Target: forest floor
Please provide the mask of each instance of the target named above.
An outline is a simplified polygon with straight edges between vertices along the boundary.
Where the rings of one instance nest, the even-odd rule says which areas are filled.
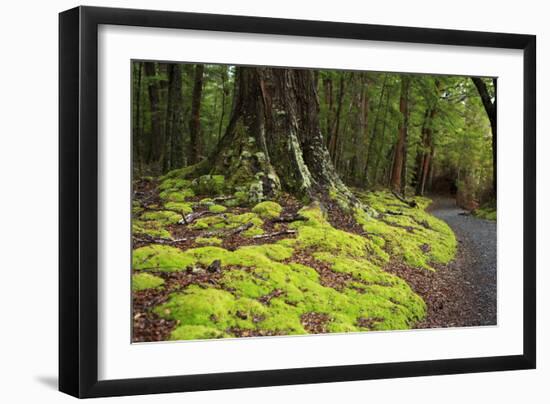
[[[302,204],[288,196],[257,204],[244,200],[242,192],[229,193],[223,189],[223,176],[209,176],[193,181],[182,178],[176,173],[161,178],[136,181],[134,185],[133,221],[133,342],[167,340],[220,338],[465,326],[496,324],[496,226],[493,222],[464,215],[447,199],[436,199],[427,212],[431,199],[415,198],[418,206],[410,207],[387,192],[357,192],[357,196],[376,211],[374,215],[359,211],[345,213],[334,203],[325,200],[324,206]]]
[[[428,309],[426,318],[417,324],[414,328],[430,328],[496,325],[497,319],[496,228],[496,221],[480,219],[457,207],[455,199],[449,197],[435,196],[428,210],[432,214],[444,221],[454,230],[458,243],[456,258],[448,265],[437,265],[437,273],[414,272],[400,264],[394,265],[389,271],[404,278],[421,297],[426,301]]]

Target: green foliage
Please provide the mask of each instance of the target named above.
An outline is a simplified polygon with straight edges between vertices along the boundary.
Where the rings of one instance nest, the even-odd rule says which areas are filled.
[[[494,221],[498,220],[497,219],[497,212],[495,208],[494,207],[486,206],[488,207],[484,207],[474,210],[473,212],[474,216],[484,219]]]
[[[139,273],[132,276],[132,291],[139,291],[147,289],[151,289],[158,288],[164,285],[164,280],[157,276],[147,273]]]
[[[205,175],[193,180],[191,185],[194,192],[199,195],[218,195],[222,194],[225,188],[225,177],[222,175]]]

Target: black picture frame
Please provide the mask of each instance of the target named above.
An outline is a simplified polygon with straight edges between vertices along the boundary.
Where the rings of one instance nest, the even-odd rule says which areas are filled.
[[[536,368],[536,358],[536,152],[536,36],[526,35],[342,23],[159,11],[86,7],[77,7],[59,14],[59,182],[59,390],[80,398],[299,384],[510,370]],[[98,28],[100,24],[235,32],[448,45],[519,49],[524,51],[523,128],[524,153],[523,160],[524,189],[523,270],[523,351],[521,355],[423,361],[289,369],[98,381],[98,137]]]

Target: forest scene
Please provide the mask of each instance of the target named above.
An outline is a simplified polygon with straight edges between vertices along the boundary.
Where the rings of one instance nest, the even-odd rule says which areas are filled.
[[[142,342],[379,331],[496,325],[496,210],[497,78],[295,68],[132,61],[132,342]]]

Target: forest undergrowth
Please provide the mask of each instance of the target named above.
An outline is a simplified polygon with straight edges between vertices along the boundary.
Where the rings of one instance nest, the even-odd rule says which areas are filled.
[[[448,264],[455,256],[457,244],[454,234],[447,224],[426,212],[431,200],[421,196],[405,202],[388,191],[366,192],[354,190],[356,197],[370,208],[368,212],[358,208],[347,212],[334,200],[305,204],[286,194],[279,195],[275,201],[251,202],[245,189],[230,187],[222,175],[208,175],[188,179],[184,170],[174,170],[159,178],[145,177],[134,181],[132,219],[133,254],[132,258],[133,342],[349,332],[412,329],[426,318],[427,304],[405,279],[436,271],[438,266]]]

